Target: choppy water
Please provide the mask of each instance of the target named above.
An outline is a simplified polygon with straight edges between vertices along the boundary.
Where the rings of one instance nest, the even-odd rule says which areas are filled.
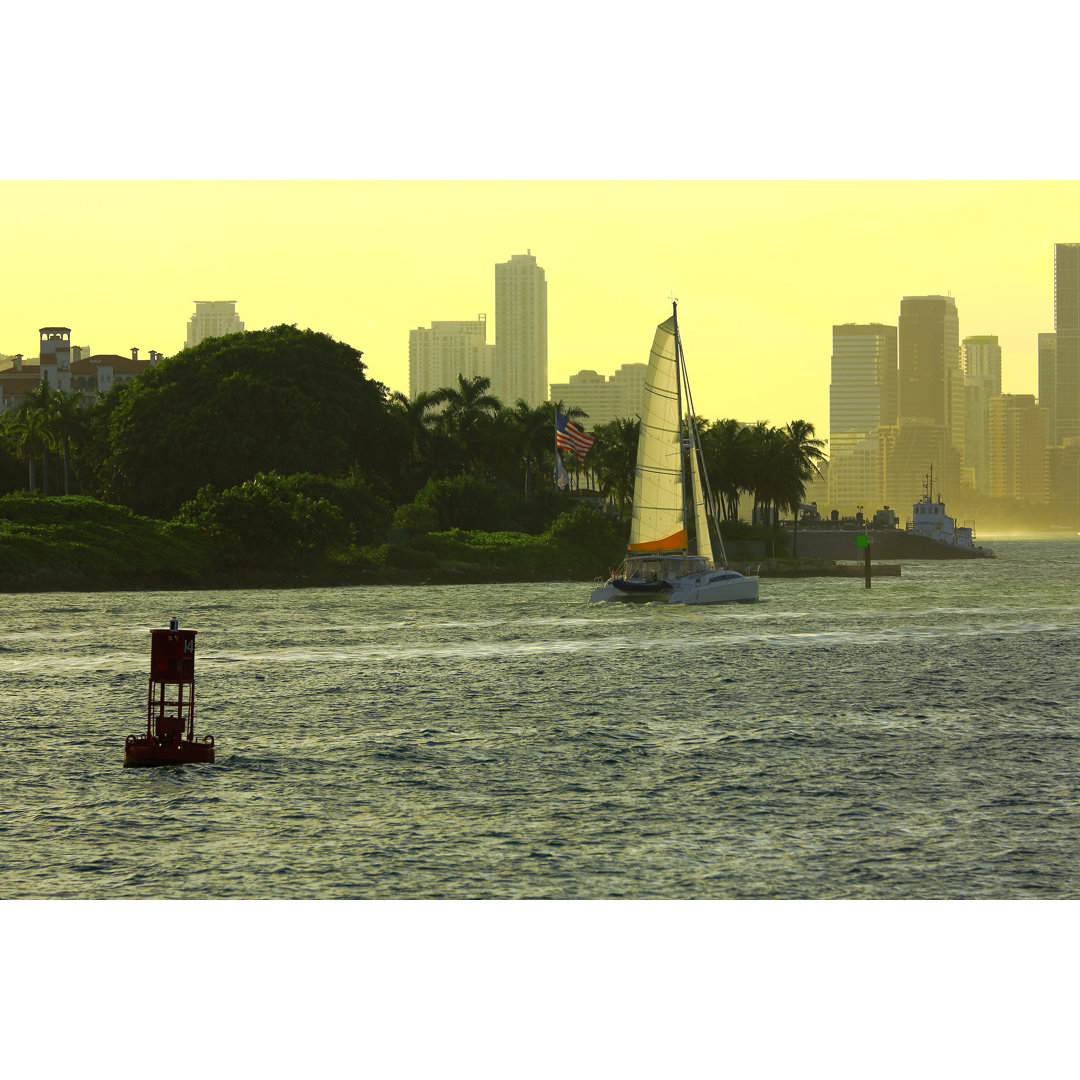
[[[1077,541],[999,541],[996,561],[905,563],[901,579],[877,579],[868,592],[860,579],[764,580],[760,605],[725,608],[589,605],[584,584],[166,593],[8,595],[0,597],[0,846],[0,896],[84,898],[999,898],[1080,896],[1080,603]],[[196,731],[217,738],[216,765],[144,770],[122,769],[123,737],[144,727],[150,629],[173,616],[198,630]]]

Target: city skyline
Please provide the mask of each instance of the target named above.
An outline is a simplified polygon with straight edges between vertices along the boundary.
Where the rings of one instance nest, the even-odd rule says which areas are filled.
[[[495,307],[491,263],[530,249],[546,271],[549,291],[548,382],[561,382],[587,368],[607,375],[646,359],[641,341],[679,298],[685,346],[698,371],[695,398],[703,416],[782,424],[798,416],[828,438],[831,327],[846,322],[896,325],[904,295],[952,295],[959,309],[959,336],[996,335],[1002,348],[1002,392],[1037,393],[1039,335],[1054,329],[1054,244],[1080,239],[1080,183],[1069,181],[504,181],[227,181],[14,181],[3,183],[6,253],[0,324],[0,353],[31,352],[39,326],[64,325],[95,352],[124,353],[133,346],[172,355],[182,347],[194,296],[233,297],[248,329],[291,322],[322,331],[363,351],[369,376],[407,393],[409,329],[438,320],[468,319]],[[56,259],[65,244],[85,258]]]

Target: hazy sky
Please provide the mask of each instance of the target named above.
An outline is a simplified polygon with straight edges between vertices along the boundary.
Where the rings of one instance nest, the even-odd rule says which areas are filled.
[[[782,422],[803,417],[827,433],[832,324],[847,321],[897,322],[901,296],[952,292],[958,307],[961,334],[998,334],[1002,347],[1005,391],[1036,393],[1036,334],[1053,329],[1053,243],[1080,241],[1080,182],[687,181],[80,181],[1,183],[4,260],[0,309],[0,352],[36,354],[39,326],[69,325],[75,342],[98,352],[178,351],[196,299],[234,299],[248,330],[285,322],[326,332],[363,350],[369,375],[396,390],[408,391],[408,331],[435,320],[470,319],[485,311],[494,326],[494,263],[530,249],[546,272],[549,290],[549,379],[558,382],[586,367],[610,376],[624,362],[646,361],[655,324],[667,317],[672,292],[680,301],[680,321],[698,409],[704,416]]]
[[[40,325],[70,325],[74,341],[100,353],[180,349],[195,299],[234,299],[248,329],[286,322],[323,331],[362,350],[371,377],[406,391],[409,329],[486,312],[494,324],[494,264],[531,249],[549,282],[549,380],[562,381],[585,367],[610,376],[622,363],[646,360],[653,330],[677,295],[696,404],[703,415],[775,422],[804,417],[827,435],[831,325],[846,321],[896,322],[902,296],[952,292],[962,333],[999,335],[1006,391],[1035,393],[1037,333],[1053,329],[1053,244],[1080,240],[1080,171],[1076,164],[1074,67],[1054,52],[1080,19],[1062,4],[1031,0],[1021,13],[931,0],[910,0],[902,14],[849,0],[768,7],[561,0],[514,10],[492,0],[371,6],[308,0],[299,19],[228,0],[192,0],[180,10],[104,0],[93,7],[18,7],[5,21],[5,84],[10,88],[0,132],[0,352],[35,354]]]

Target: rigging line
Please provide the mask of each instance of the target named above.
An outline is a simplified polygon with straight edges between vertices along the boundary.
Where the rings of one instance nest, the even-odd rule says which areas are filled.
[[[686,369],[685,357],[676,321],[676,347],[678,360],[681,366],[681,381],[685,388],[690,434],[690,451],[697,456],[698,470],[707,500],[706,507],[707,513],[710,509],[716,525],[716,531],[723,567],[727,569],[728,563],[718,520],[715,516],[714,498],[700,445],[700,438],[697,431],[696,420],[696,410],[693,404],[691,389]]]

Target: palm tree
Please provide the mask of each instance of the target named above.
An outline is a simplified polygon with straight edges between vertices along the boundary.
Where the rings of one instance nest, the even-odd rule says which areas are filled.
[[[390,413],[398,418],[406,430],[409,447],[408,453],[402,464],[403,471],[425,459],[428,455],[433,417],[433,411],[438,403],[433,400],[432,392],[421,391],[413,400],[400,391],[394,391],[390,397],[388,405]]]
[[[602,496],[612,501],[621,515],[632,501],[636,466],[637,446],[641,419],[618,418],[594,429],[595,442],[589,453],[589,457],[596,455],[596,467],[600,474],[599,489]]]
[[[778,429],[770,427],[765,421],[759,421],[748,429],[748,447],[749,453],[747,487],[754,500],[752,519],[756,516],[771,524],[773,509],[785,488],[784,481],[787,469],[784,456],[787,440]]]
[[[721,516],[724,520],[735,521],[739,520],[739,503],[741,494],[750,490],[751,429],[733,419],[725,419],[712,424],[699,420],[700,443],[711,486],[720,504]]]
[[[501,406],[496,412],[481,414],[473,429],[469,449],[475,473],[494,481],[503,481],[508,485],[516,485],[522,461],[522,435],[516,411]]]
[[[81,394],[76,391],[71,393],[53,392],[48,395],[45,413],[50,434],[55,445],[61,445],[63,452],[64,495],[70,494],[70,447],[72,442],[80,440],[85,437],[89,430]]]
[[[498,399],[486,392],[490,386],[490,379],[483,376],[475,376],[469,380],[459,373],[457,388],[443,387],[431,393],[430,399],[433,404],[446,406],[436,421],[457,444],[463,463],[474,463],[477,456],[474,452],[475,438],[483,417],[497,413],[501,404]]]
[[[40,456],[45,463],[50,444],[50,436],[45,411],[26,406],[25,402],[12,425],[14,433],[16,454],[21,458],[27,458],[29,462],[29,489],[32,495],[36,490],[35,459]]]
[[[513,418],[519,440],[521,456],[524,467],[524,498],[529,499],[531,491],[531,475],[535,473],[543,475],[547,461],[553,461],[552,453],[555,422],[555,405],[545,401],[533,408],[523,399],[519,398],[510,414]]]
[[[797,540],[800,504],[805,496],[805,484],[811,480],[815,474],[820,475],[818,464],[824,457],[824,444],[822,440],[815,438],[815,430],[812,424],[804,420],[791,420],[784,429],[789,441],[795,482],[796,496],[793,508],[794,518],[794,528],[792,554],[797,557]]]

